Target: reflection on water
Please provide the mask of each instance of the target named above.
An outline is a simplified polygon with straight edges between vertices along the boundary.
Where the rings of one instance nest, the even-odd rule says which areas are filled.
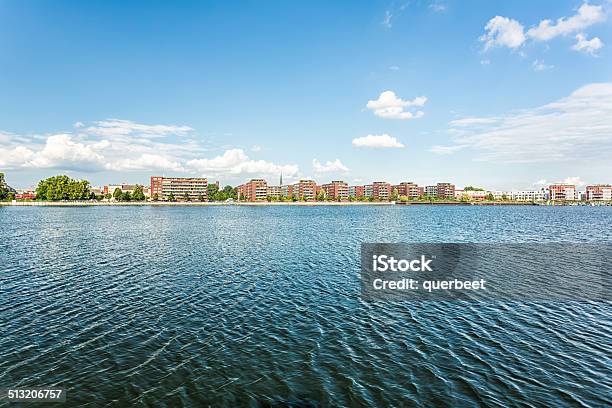
[[[610,399],[611,303],[504,303],[365,301],[360,300],[359,264],[360,242],[612,242],[612,208],[530,207],[427,207],[345,207],[51,208],[0,208],[0,387],[62,385],[69,389],[66,406],[143,405],[168,406],[271,406],[456,405],[506,406],[510,404],[606,406]]]

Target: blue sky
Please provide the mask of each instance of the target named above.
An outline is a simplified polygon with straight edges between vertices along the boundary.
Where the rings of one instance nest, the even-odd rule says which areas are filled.
[[[124,181],[147,183],[149,175],[199,175],[233,185],[261,175],[276,183],[281,170],[286,181],[308,176],[322,182],[340,178],[357,185],[379,180],[428,184],[440,181],[477,185],[493,189],[534,188],[540,183],[569,179],[581,183],[612,182],[612,117],[612,3],[608,1],[419,1],[303,1],[216,2],[0,1],[0,168],[15,187],[34,186],[40,178],[62,173],[89,179],[95,185]]]

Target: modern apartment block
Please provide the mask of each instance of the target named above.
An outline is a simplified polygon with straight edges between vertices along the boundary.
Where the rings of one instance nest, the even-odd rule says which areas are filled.
[[[437,198],[442,199],[454,199],[455,197],[455,188],[454,184],[448,183],[437,183],[436,188],[436,194]]]
[[[282,187],[280,186],[267,186],[267,195],[268,197],[279,198],[282,196]]]
[[[349,197],[353,197],[355,198],[360,197],[364,197],[365,195],[365,187],[363,186],[350,186],[348,187]]]
[[[424,195],[430,197],[437,197],[437,186],[433,185],[429,185],[431,186],[425,186],[424,191]]]
[[[326,197],[332,200],[339,200],[343,201],[348,200],[349,194],[349,187],[347,183],[343,181],[332,181],[331,183],[325,184],[321,186],[325,193]]]
[[[315,181],[311,180],[305,180],[300,180],[300,181],[292,186],[292,196],[300,200],[310,201],[315,200],[316,196],[317,188]]]
[[[383,201],[387,201],[390,199],[392,191],[390,183],[385,182],[372,182],[372,197],[376,200]]]
[[[248,183],[243,184],[238,187],[238,191],[240,200],[249,201],[253,202],[256,201],[266,201],[268,194],[268,189],[267,182],[263,179],[251,179]]]
[[[577,196],[576,191],[576,186],[571,184],[553,184],[548,187],[548,198],[552,200],[562,200],[571,201],[576,200]]]
[[[410,182],[401,182],[400,184],[393,186],[393,189],[398,191],[397,192],[400,197],[404,196],[410,198],[417,198],[422,195],[421,190],[416,183]]]
[[[547,199],[547,195],[546,191],[542,189],[543,190],[531,190],[509,191],[491,191],[486,194],[491,194],[495,200],[501,200],[503,199],[515,201],[544,201]]]
[[[586,200],[601,201],[612,201],[612,185],[608,184],[598,184],[596,185],[590,185],[586,186],[585,197]]]
[[[205,201],[207,198],[208,182],[206,178],[190,178],[174,177],[152,176],[150,179],[150,194],[153,198],[156,194],[158,198],[162,200],[167,200],[171,195],[178,200],[182,200],[187,196],[193,200],[201,198]]]

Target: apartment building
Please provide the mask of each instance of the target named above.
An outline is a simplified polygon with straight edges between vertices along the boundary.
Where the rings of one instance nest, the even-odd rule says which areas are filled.
[[[297,183],[293,184],[292,189],[292,196],[299,200],[303,200],[310,201],[315,200],[317,191],[317,186],[315,182],[316,181],[303,179]]]
[[[268,197],[279,198],[282,196],[282,190],[281,186],[267,186],[267,195]]]
[[[436,188],[436,194],[437,198],[442,199],[454,199],[455,197],[455,188],[454,184],[448,183],[437,183]]]
[[[267,182],[263,179],[252,179],[244,184],[238,186],[238,191],[240,200],[253,202],[258,201],[266,201],[268,194],[268,189]]]
[[[372,187],[372,197],[377,200],[382,201],[387,201],[390,199],[392,191],[390,183],[384,182],[373,182]]]
[[[608,184],[598,184],[596,185],[590,185],[586,186],[585,197],[586,200],[601,201],[612,201],[612,185]]]
[[[291,185],[282,185],[280,186],[281,190],[281,196],[284,197],[292,197],[293,193],[293,186]]]
[[[576,186],[571,184],[553,184],[548,187],[548,198],[552,200],[564,200],[571,201],[576,200],[577,196],[576,191]]]
[[[364,197],[368,198],[373,196],[373,185],[369,184],[371,185],[365,185],[364,188]]]
[[[424,195],[430,197],[437,197],[437,186],[433,185],[429,185],[431,186],[425,186],[424,191]]]
[[[153,197],[157,195],[158,198],[162,200],[167,200],[171,195],[181,201],[186,196],[193,200],[201,198],[205,201],[207,198],[208,182],[206,178],[184,178],[156,176],[152,176],[150,179],[150,185],[149,194]]]
[[[325,192],[326,197],[332,200],[339,200],[344,201],[348,200],[349,194],[349,187],[347,183],[343,181],[333,181],[330,183],[321,185],[322,190]]]
[[[400,197],[404,196],[410,198],[417,198],[421,196],[421,190],[416,183],[410,182],[401,182],[400,184],[393,186],[393,189],[397,191]]]
[[[353,197],[355,198],[360,197],[364,197],[365,195],[365,187],[363,186],[349,186],[348,189],[349,197]]]

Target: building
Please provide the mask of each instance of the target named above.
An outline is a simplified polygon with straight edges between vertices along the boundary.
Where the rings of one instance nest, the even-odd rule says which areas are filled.
[[[368,198],[373,196],[373,185],[369,184],[371,185],[365,185],[364,188],[364,197]]]
[[[281,196],[284,197],[292,197],[293,193],[293,186],[291,185],[282,185],[280,186],[281,190]]]
[[[401,182],[400,184],[393,186],[393,189],[398,191],[397,192],[400,197],[404,196],[410,198],[417,198],[421,196],[421,191],[416,183],[410,182]]]
[[[248,201],[252,202],[259,201],[266,201],[268,194],[268,189],[267,182],[263,179],[251,179],[248,183],[243,184],[238,187],[238,191],[240,200]]]
[[[365,195],[365,187],[363,186],[350,186],[349,185],[348,190],[349,197],[355,197],[353,198],[364,197]]]
[[[392,193],[392,189],[390,184],[386,182],[373,182],[372,187],[372,196],[375,200],[384,201],[388,201],[390,198]]]
[[[454,189],[454,197],[459,200],[464,199],[476,201],[483,200],[487,199],[488,192],[481,190],[472,190]]]
[[[114,194],[115,190],[118,189],[123,193],[127,192],[131,194],[136,186],[136,184],[135,184],[121,183],[123,184],[112,185],[114,184],[105,185],[101,191],[104,195],[109,194]]]
[[[26,190],[18,189],[17,191],[16,189],[15,199],[20,200],[33,200],[36,198],[36,194],[34,190]]]
[[[510,192],[508,196],[511,200],[518,201],[546,201],[546,192],[543,190],[521,190],[519,191],[514,191]]]
[[[270,197],[278,199],[282,196],[282,190],[281,186],[267,186],[267,196]]]
[[[187,196],[191,200],[195,200],[202,199],[203,201],[207,200],[208,182],[206,178],[178,178],[158,176],[152,176],[150,179],[150,188],[149,193],[151,197],[156,197],[161,200],[168,200],[171,196],[179,200],[183,200]]]
[[[333,200],[340,201],[344,201],[348,200],[349,194],[349,187],[347,183],[343,181],[333,181],[330,183],[321,185],[322,189],[325,193],[326,198]]]
[[[433,185],[429,185],[431,186],[425,186],[424,191],[424,195],[430,197],[437,197],[437,186]]]
[[[442,199],[454,199],[455,197],[455,188],[454,184],[448,183],[437,183],[436,188],[436,194],[437,198]]]
[[[612,201],[612,185],[608,184],[598,184],[596,185],[590,185],[586,186],[585,195],[585,199],[591,201]]]
[[[315,182],[316,181],[303,179],[297,183],[293,184],[292,189],[292,197],[293,197],[299,200],[311,201],[315,200],[317,191],[317,186]]]
[[[572,201],[576,199],[576,186],[571,184],[553,184],[548,187],[548,198],[551,200],[563,200]]]

